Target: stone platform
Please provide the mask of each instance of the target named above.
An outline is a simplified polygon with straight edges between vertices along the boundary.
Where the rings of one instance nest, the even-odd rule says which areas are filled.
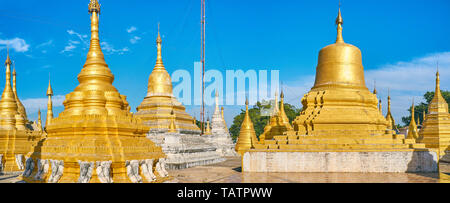
[[[438,172],[438,160],[437,153],[433,151],[406,150],[402,151],[388,151],[382,152],[370,151],[360,152],[356,151],[338,152],[313,152],[289,151],[283,152],[250,150],[244,154],[242,166],[244,172],[320,172],[340,172],[373,173],[402,173],[406,172],[415,173],[434,173]]]
[[[192,134],[172,133],[151,131],[148,135],[148,138],[152,140],[155,144],[162,147],[163,152],[167,155],[166,164],[167,169],[172,169],[178,170],[202,165],[206,165],[213,164],[225,161],[226,159],[222,157],[215,146],[208,142],[207,138],[203,137],[199,135]]]

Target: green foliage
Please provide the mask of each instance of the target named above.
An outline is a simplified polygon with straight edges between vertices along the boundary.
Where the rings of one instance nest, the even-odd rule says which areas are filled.
[[[267,105],[260,103],[262,102],[257,102],[256,105],[249,109],[249,114],[254,125],[256,136],[258,137],[264,132],[264,128],[267,124],[269,121],[270,117],[268,116],[262,116],[261,112],[265,110],[266,109],[270,109],[272,105],[268,104]],[[245,116],[245,110],[242,110],[240,114],[235,117],[232,125],[230,129],[231,137],[232,135],[233,140],[237,140],[238,135],[239,137],[240,130],[243,120]],[[285,111],[287,116],[288,117],[290,122],[291,122],[300,114],[301,110],[290,104],[285,103],[284,106]]]
[[[423,118],[423,114],[424,110],[427,114],[428,112],[428,107],[430,103],[433,98],[435,93],[433,92],[428,92],[424,94],[424,98],[426,101],[426,103],[422,102],[418,105],[415,105],[415,118],[417,123],[417,118],[421,119],[420,120],[421,125],[422,124],[424,119]],[[450,101],[450,91],[443,91],[441,90],[442,95],[447,102],[448,104]],[[401,127],[409,126],[409,125],[411,121],[411,115],[410,116],[404,117],[402,117],[402,121],[404,124],[405,125]],[[412,111],[412,110],[411,106],[408,110],[408,111],[410,115]]]

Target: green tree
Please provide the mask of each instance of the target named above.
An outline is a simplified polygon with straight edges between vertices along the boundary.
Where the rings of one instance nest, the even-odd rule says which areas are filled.
[[[427,114],[428,112],[428,107],[430,103],[434,96],[435,92],[428,92],[424,94],[424,98],[426,102],[427,103],[422,102],[418,105],[415,105],[415,114],[416,122],[418,117],[420,119],[420,123],[423,123],[424,117],[423,119],[423,114],[424,110]],[[448,104],[450,101],[450,91],[443,91],[441,90],[442,95]],[[402,121],[404,124],[403,128],[404,127],[409,125],[411,121],[411,115],[410,115],[406,117],[402,117]],[[412,110],[411,106],[408,110],[409,114],[411,114]]]
[[[256,135],[258,138],[264,132],[264,128],[267,124],[270,118],[269,116],[264,116],[261,112],[266,109],[270,109],[272,105],[268,104],[262,104],[261,102],[257,102],[252,108],[249,108],[249,114],[253,123],[255,130]],[[238,135],[239,137],[240,130],[243,120],[245,116],[245,110],[242,110],[240,114],[235,117],[232,125],[230,131],[232,137],[236,142]],[[287,116],[291,122],[300,114],[301,110],[297,108],[293,105],[285,103],[284,108]]]

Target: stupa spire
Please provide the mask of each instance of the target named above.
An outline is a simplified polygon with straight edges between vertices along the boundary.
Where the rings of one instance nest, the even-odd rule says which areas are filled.
[[[0,106],[1,112],[0,112],[5,119],[5,125],[2,127],[9,128],[14,128],[16,125],[16,117],[15,117],[18,112],[18,107],[17,103],[15,99],[15,95],[12,89],[11,82],[11,67],[12,63],[9,54],[9,47],[7,53],[7,58],[5,62],[6,69],[5,74],[5,86],[0,103]]]
[[[415,111],[414,98],[413,100],[411,112],[411,121],[409,126],[407,138],[410,139],[418,139],[419,137],[417,130],[417,125],[415,119]]]
[[[13,66],[13,73],[12,71],[13,78],[13,82],[12,87],[16,102],[17,102],[18,107],[18,111],[22,116],[24,119],[28,119],[27,118],[26,110],[24,106],[21,102],[18,96],[16,85],[16,74],[15,63],[14,60],[12,64]]]
[[[171,119],[168,131],[170,133],[175,133],[177,132],[176,128],[175,119],[176,117],[173,109],[172,108],[171,115]]]
[[[337,31],[337,36],[336,43],[342,43],[344,42],[342,33],[343,27],[342,27],[344,22],[342,17],[341,12],[340,3],[339,5],[339,10],[338,15],[336,19]]]
[[[53,90],[52,90],[50,78],[49,79],[49,83],[47,91],[48,100],[47,109],[46,125],[45,125],[47,128],[50,123],[51,119],[53,119],[52,102]]]
[[[156,41],[157,45],[157,58],[156,62],[155,69],[164,69],[164,66],[162,58],[162,39],[160,33],[160,25],[158,22],[158,36]]]

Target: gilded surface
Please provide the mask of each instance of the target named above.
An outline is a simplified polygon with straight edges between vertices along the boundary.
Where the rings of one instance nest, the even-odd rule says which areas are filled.
[[[34,144],[36,144],[41,135],[41,132],[33,130],[30,126],[26,125],[26,117],[25,109],[20,108],[21,103],[19,104],[15,86],[15,74],[13,74],[13,88],[11,85],[11,65],[12,63],[8,53],[5,64],[6,68],[6,77],[5,86],[0,103],[0,153],[1,157],[0,161],[2,166],[0,172],[9,173],[22,171],[21,165],[23,165],[25,160],[25,155],[31,151]],[[21,159],[15,157],[20,155]]]
[[[135,115],[141,119],[147,127],[148,126],[150,130],[163,131],[168,131],[168,126],[171,125],[172,119],[171,111],[173,111],[175,115],[175,125],[178,132],[188,134],[200,134],[200,129],[193,122],[194,119],[187,113],[185,107],[173,96],[172,81],[170,76],[164,66],[162,59],[162,40],[158,31],[157,44],[157,58],[155,67],[149,77],[147,95],[137,109],[137,113]]]
[[[135,172],[127,163],[152,159],[157,160],[166,157],[160,147],[155,146],[153,142],[146,138],[147,129],[139,119],[135,118],[129,111],[129,106],[126,101],[126,97],[120,94],[113,85],[114,77],[104,59],[99,40],[98,29],[100,6],[96,0],[91,0],[89,11],[91,15],[91,40],[86,62],[78,77],[79,84],[73,92],[67,95],[64,102],[65,110],[56,118],[50,119],[46,130],[48,134],[35,148],[31,156],[35,160],[51,160],[52,170],[44,176],[42,182],[55,181],[62,183],[77,182],[81,176],[80,163],[95,163],[96,168],[99,163],[111,162],[109,175],[114,183],[125,183],[130,182],[130,172]],[[90,182],[97,183],[101,181],[99,175],[94,170]],[[23,177],[26,182],[36,182],[33,178],[37,172],[36,168],[30,177]],[[157,183],[167,179],[158,176]],[[48,96],[52,95],[50,86]],[[58,169],[52,165],[60,164]],[[106,175],[101,173],[103,180]],[[55,174],[57,178],[53,179]]]
[[[254,128],[253,123],[251,120],[248,109],[249,104],[247,99],[246,104],[246,111],[244,119],[242,124],[241,127],[239,135],[235,148],[236,152],[242,156],[245,152],[247,150],[252,149],[257,142],[258,142]]]
[[[438,71],[436,77],[436,85],[435,94],[433,98],[428,107],[428,113],[425,118],[422,129],[419,133],[419,142],[423,143],[429,148],[434,148],[439,149],[440,153],[440,157],[448,156],[450,149],[450,115],[448,109],[448,105],[446,101],[443,97],[440,88],[440,76]],[[446,158],[447,161],[450,161],[450,158]]]

